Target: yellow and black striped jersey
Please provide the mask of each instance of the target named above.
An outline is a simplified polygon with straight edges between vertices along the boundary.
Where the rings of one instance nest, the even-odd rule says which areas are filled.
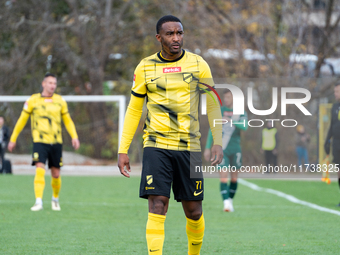
[[[61,128],[62,115],[68,114],[68,109],[66,101],[59,95],[54,93],[52,97],[44,97],[39,93],[33,95],[25,102],[24,106],[23,111],[27,113],[31,116],[31,125],[33,142],[38,143],[54,144],[58,143],[62,144],[62,126]]]
[[[134,80],[132,90],[132,94],[136,97],[146,97],[147,105],[147,114],[144,127],[144,147],[154,147],[175,150],[180,150],[201,151],[200,140],[201,134],[199,128],[198,112],[200,96],[200,92],[209,90],[209,86],[213,87],[214,85],[210,69],[208,65],[203,58],[197,55],[183,50],[182,56],[174,61],[164,59],[160,52],[143,59],[137,67],[134,74]]]

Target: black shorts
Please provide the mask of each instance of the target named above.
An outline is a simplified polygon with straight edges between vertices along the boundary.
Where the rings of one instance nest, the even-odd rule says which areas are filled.
[[[46,164],[46,160],[48,160],[48,166],[49,168],[54,167],[59,168],[63,165],[62,160],[62,144],[51,144],[37,143],[33,143],[32,166],[39,162],[45,164]]]
[[[191,175],[191,171],[195,171],[195,166],[202,166],[201,157],[201,152],[178,151],[149,147],[144,148],[142,173],[140,187],[140,192],[139,197],[147,199],[149,195],[156,195],[170,197],[170,191],[172,186],[175,200],[179,201],[184,200],[192,201],[195,200],[203,200],[203,193],[204,187],[203,178],[203,174],[201,171],[199,174]]]

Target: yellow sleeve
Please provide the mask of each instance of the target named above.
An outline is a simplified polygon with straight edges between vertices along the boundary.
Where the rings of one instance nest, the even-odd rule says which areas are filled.
[[[67,113],[68,113],[68,106],[66,101],[61,97],[62,102],[61,105],[62,105],[61,114],[63,115]]]
[[[78,137],[75,127],[74,123],[71,118],[68,112],[64,114],[63,113],[62,117],[64,124],[66,128],[72,139],[77,139]]]
[[[199,62],[199,68],[200,72],[199,77],[199,87],[206,90],[210,91],[210,89],[205,85],[208,85],[212,87],[215,85],[213,80],[210,68],[206,61],[202,58],[201,58]]]
[[[213,94],[215,100],[209,95],[207,95],[207,110],[209,125],[211,129],[212,134],[214,143],[212,144],[222,146],[222,124],[214,124],[214,120],[217,119],[221,120],[222,118],[221,111],[220,107],[218,103],[218,100],[215,94]]]
[[[23,110],[16,124],[11,137],[10,140],[10,142],[16,142],[17,138],[24,127],[25,126],[30,115],[29,113],[24,110]]]
[[[144,97],[135,96],[132,91],[130,102],[125,116],[123,131],[121,140],[118,153],[120,153],[127,154],[134,135],[138,126],[140,119],[142,114],[144,101]]]
[[[220,124],[215,124],[215,128],[214,125],[214,119],[222,119],[220,105],[219,106],[219,101],[216,95],[215,94],[209,87],[214,87],[214,83],[209,65],[207,63],[203,58],[201,58],[199,67],[200,71],[200,80],[199,87],[206,91],[211,92],[206,96],[207,98],[207,111],[209,123],[213,137],[214,145],[221,145],[222,147],[222,125]]]
[[[136,97],[144,98],[146,96],[147,90],[145,79],[144,68],[144,61],[141,61],[139,65],[136,68],[134,74],[133,84],[131,93]]]

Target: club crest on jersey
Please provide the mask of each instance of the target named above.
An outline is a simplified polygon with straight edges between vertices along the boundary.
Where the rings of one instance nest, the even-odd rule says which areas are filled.
[[[181,72],[181,67],[171,67],[167,68],[163,68],[163,73],[172,73]]]

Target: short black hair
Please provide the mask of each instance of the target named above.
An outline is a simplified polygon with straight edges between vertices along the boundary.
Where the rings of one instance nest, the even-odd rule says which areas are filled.
[[[57,78],[56,77],[56,75],[52,73],[49,73],[49,72],[45,74],[44,78],[51,77]]]
[[[178,22],[182,24],[182,23],[179,18],[176,17],[172,15],[166,15],[159,19],[156,26],[156,31],[158,35],[161,29],[163,24],[167,22]]]

